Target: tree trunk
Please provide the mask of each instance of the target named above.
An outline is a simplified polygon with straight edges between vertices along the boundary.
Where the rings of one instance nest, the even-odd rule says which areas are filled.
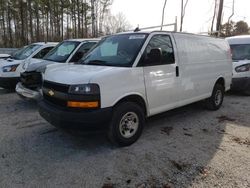
[[[220,0],[219,9],[217,19],[216,31],[218,32],[218,37],[220,35],[221,23],[222,18],[222,14],[223,8],[224,0]]]

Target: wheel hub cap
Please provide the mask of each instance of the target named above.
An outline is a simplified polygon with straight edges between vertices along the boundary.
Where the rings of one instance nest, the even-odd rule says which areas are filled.
[[[139,119],[137,115],[133,112],[129,112],[125,114],[122,118],[119,125],[119,130],[121,134],[124,138],[129,138],[133,136],[134,136],[138,129],[139,125]]]

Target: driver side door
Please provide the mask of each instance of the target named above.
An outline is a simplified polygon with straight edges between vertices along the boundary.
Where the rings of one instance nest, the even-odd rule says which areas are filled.
[[[174,54],[174,48],[170,36],[166,34],[155,34],[149,42],[147,46],[140,62],[140,65],[143,66],[146,91],[147,100],[148,102],[150,116],[151,115],[157,114],[176,107],[179,99],[179,79],[178,66],[177,66]],[[150,58],[150,53],[155,50],[161,52],[161,58],[159,59],[151,55]]]

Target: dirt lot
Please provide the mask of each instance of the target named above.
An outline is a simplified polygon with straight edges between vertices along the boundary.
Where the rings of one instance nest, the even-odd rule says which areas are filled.
[[[22,100],[15,94],[0,89],[0,187],[104,187],[108,188],[115,187],[195,187],[250,187],[250,97],[233,94],[227,94],[223,106],[219,111],[213,112],[205,110],[198,104],[192,105],[162,114],[149,120],[142,136],[136,143],[129,147],[123,148],[118,148],[110,145],[103,133],[87,134],[81,131],[66,132],[56,129],[42,119],[37,112],[37,104]]]

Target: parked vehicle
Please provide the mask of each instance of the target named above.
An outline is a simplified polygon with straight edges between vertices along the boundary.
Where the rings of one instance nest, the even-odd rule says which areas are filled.
[[[241,36],[237,36],[226,38],[231,48],[233,63],[233,76],[231,89],[233,90],[240,91],[246,94],[246,95],[250,95],[250,35],[243,35]]]
[[[51,49],[55,47],[57,43],[53,43],[49,42],[47,43],[41,42],[39,43],[34,43],[24,47],[18,50],[9,58],[5,60],[2,60],[0,64],[0,87],[8,89],[14,89],[16,85],[20,78],[20,73],[22,69],[22,65],[20,64],[31,61],[34,62],[41,61],[41,60]]]
[[[34,61],[27,62],[23,64],[23,70],[21,74],[21,78],[20,82],[16,86],[16,92],[22,97],[38,100],[42,97],[41,89],[42,85],[42,73],[48,65],[62,63],[71,63],[79,61],[84,55],[90,49],[100,40],[98,39],[72,39],[70,40],[66,40],[57,45],[52,51],[45,56],[43,61],[38,62]]]
[[[11,55],[9,54],[0,54],[0,61],[2,59],[6,59],[11,57]]]
[[[72,65],[60,65],[47,68],[44,76],[43,91],[44,98],[39,104],[39,111],[42,117],[55,126],[66,127],[80,126],[88,128],[92,128],[96,126],[103,129],[107,124],[108,135],[111,141],[122,146],[126,146],[135,142],[140,136],[144,127],[145,117],[149,117],[163,112],[172,109],[198,101],[205,100],[207,108],[212,110],[216,110],[220,108],[222,104],[225,91],[230,89],[232,74],[232,63],[229,45],[225,40],[191,34],[178,33],[174,32],[144,32],[140,31],[112,35],[105,38],[92,50],[86,56],[82,64]]]

